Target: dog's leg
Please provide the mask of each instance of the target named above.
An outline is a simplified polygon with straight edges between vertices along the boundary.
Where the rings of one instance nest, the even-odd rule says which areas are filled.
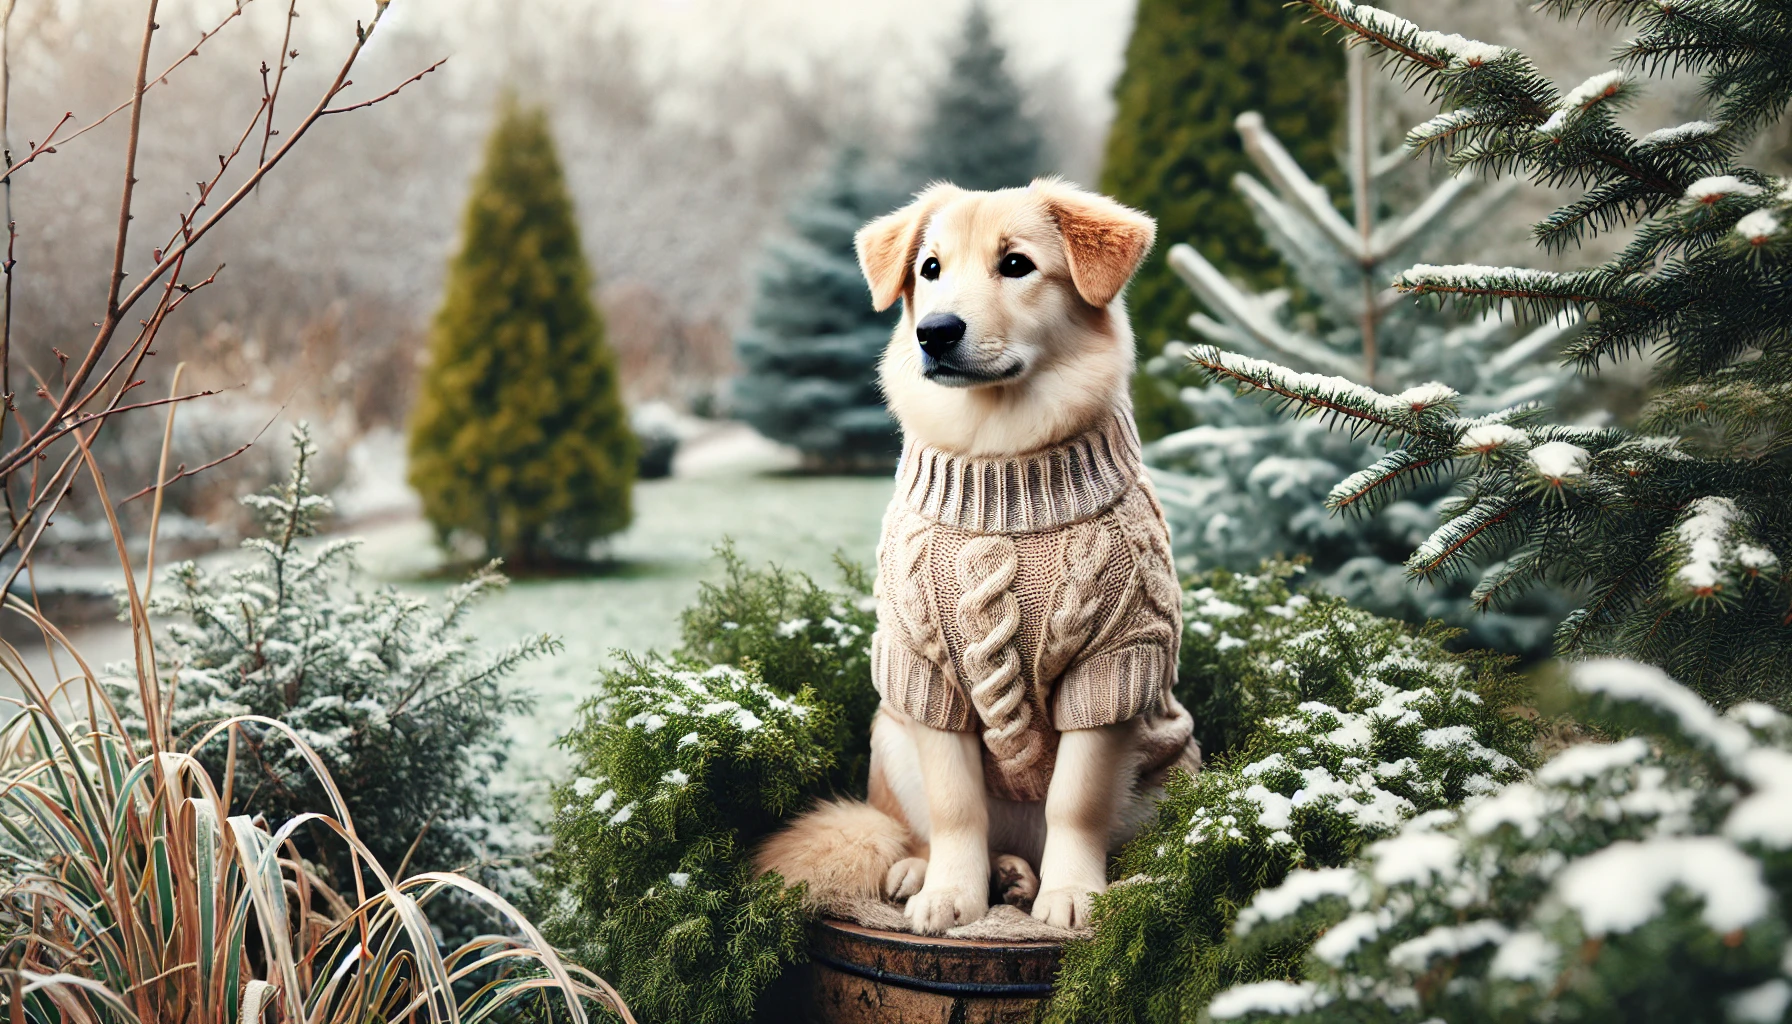
[[[985,804],[981,752],[975,733],[945,732],[911,721],[909,726],[919,758],[931,826],[929,861],[920,891],[910,898],[904,911],[916,933],[937,935],[956,925],[978,921],[987,909],[990,862],[988,846],[988,812]]]
[[[1122,785],[1128,727],[1126,723],[1091,729],[1065,731],[1061,736],[1057,759],[1045,802],[1046,838],[1040,869],[1040,892],[1034,903],[1033,916],[1055,927],[1074,928],[1088,925],[1092,896],[1106,889],[1106,851]]]

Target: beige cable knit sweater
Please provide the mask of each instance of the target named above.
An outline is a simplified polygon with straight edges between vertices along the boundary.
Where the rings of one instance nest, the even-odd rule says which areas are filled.
[[[994,795],[1015,800],[1043,800],[1061,732],[1135,720],[1147,782],[1174,764],[1199,765],[1190,716],[1172,695],[1181,630],[1180,599],[1162,509],[1141,467],[1139,442],[1129,409],[1119,409],[1090,431],[1048,449],[1012,458],[969,459],[911,441],[905,446],[878,548],[878,629],[872,639],[873,681],[886,705],[937,729],[982,732],[987,787]]]

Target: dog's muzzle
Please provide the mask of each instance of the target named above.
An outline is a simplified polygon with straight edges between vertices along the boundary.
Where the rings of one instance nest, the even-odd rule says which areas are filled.
[[[941,312],[928,315],[916,326],[916,338],[920,349],[923,377],[945,386],[967,387],[1007,380],[1019,375],[1024,367],[1017,359],[998,365],[966,359],[965,347],[962,343],[967,330],[965,322],[955,314]]]

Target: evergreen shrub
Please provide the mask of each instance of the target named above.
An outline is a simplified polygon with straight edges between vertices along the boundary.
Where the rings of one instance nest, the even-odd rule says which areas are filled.
[[[1324,930],[1306,961],[1306,980],[1258,982],[1222,993],[1210,1004],[1213,1019],[1420,1022],[1608,1021],[1642,1024],[1689,1021],[1766,1024],[1792,1019],[1792,722],[1764,704],[1742,703],[1722,715],[1657,669],[1613,659],[1575,665],[1568,676],[1577,714],[1622,739],[1564,749],[1534,774],[1454,810],[1416,816],[1351,867],[1294,873],[1277,889],[1265,890],[1239,917],[1235,947],[1243,957]]]
[[[948,181],[968,190],[990,190],[1025,186],[1047,169],[1046,143],[1037,121],[1026,111],[1024,93],[1007,68],[1005,48],[996,40],[987,10],[981,0],[972,4],[947,69],[931,99],[931,106],[906,162],[906,177],[919,188],[933,181]]]
[[[1334,168],[1335,129],[1339,126],[1343,55],[1300,23],[1300,16],[1269,0],[1140,0],[1115,96],[1117,107],[1107,141],[1100,189],[1158,218],[1158,237],[1166,242],[1188,241],[1225,273],[1264,288],[1285,283],[1283,267],[1252,225],[1250,210],[1230,189],[1232,178],[1250,166],[1232,126],[1237,115],[1258,110],[1276,136],[1293,141],[1293,155],[1302,166]],[[1161,352],[1168,341],[1186,336],[1186,319],[1199,309],[1160,253],[1140,268],[1126,294],[1142,362]],[[1141,372],[1135,383],[1135,406],[1142,435],[1147,441],[1195,423],[1189,410],[1176,400],[1176,388]],[[1343,180],[1335,169],[1320,180],[1335,189]]]
[[[588,966],[602,965],[642,1019],[716,1023],[751,1020],[784,968],[802,958],[809,916],[800,889],[786,888],[777,876],[753,878],[751,848],[814,797],[846,790],[862,794],[875,694],[869,684],[868,640],[874,625],[863,573],[848,570],[845,594],[833,594],[806,578],[776,570],[750,571],[725,547],[726,580],[706,587],[684,618],[684,645],[669,657],[630,658],[602,679],[602,696],[586,704],[562,744],[575,756],[575,779],[555,791],[555,851],[550,884],[558,899],[546,931]]]
[[[527,888],[521,867],[494,872],[508,858],[532,853],[533,830],[487,788],[506,760],[505,718],[530,707],[528,699],[504,683],[521,662],[558,651],[559,642],[544,634],[492,651],[466,633],[465,613],[481,596],[506,584],[493,562],[447,593],[442,604],[361,583],[353,559],[358,539],[307,542],[331,511],[329,498],[311,492],[310,466],[317,453],[303,424],[294,431],[295,460],[289,478],[269,493],[242,499],[264,523],[264,535],[245,539],[246,564],[214,573],[190,561],[171,567],[152,589],[148,612],[164,621],[156,640],[162,690],[172,701],[171,733],[193,740],[210,724],[239,715],[261,715],[287,726],[316,752],[343,794],[359,835],[382,864],[394,870],[464,870],[514,894]],[[297,748],[273,727],[246,722],[233,755],[222,738],[200,748],[197,757],[220,786],[231,786],[231,813],[258,815],[275,824],[331,804],[323,784]],[[301,830],[295,837],[306,854],[329,865],[337,889],[353,889],[344,845]],[[134,674],[119,669],[112,685],[115,704],[140,711]]]
[[[1048,1019],[1061,1022],[1193,1020],[1217,990],[1242,981],[1290,976],[1317,932],[1292,932],[1274,943],[1242,950],[1225,942],[1234,916],[1262,887],[1278,885],[1293,869],[1344,866],[1369,842],[1395,833],[1403,822],[1521,778],[1529,760],[1532,726],[1514,710],[1527,692],[1498,655],[1451,653],[1446,646],[1454,632],[1435,625],[1420,630],[1355,609],[1339,599],[1290,588],[1298,567],[1272,564],[1253,576],[1219,571],[1186,592],[1179,696],[1194,717],[1209,763],[1199,774],[1173,776],[1155,821],[1124,849],[1114,874],[1122,880],[1096,901],[1094,938],[1070,945]]]
[[[516,565],[585,558],[591,543],[622,530],[631,521],[637,450],[620,394],[616,356],[605,340],[603,322],[592,298],[593,276],[582,250],[575,215],[544,110],[525,110],[506,100],[466,207],[461,250],[450,265],[445,297],[435,320],[422,384],[409,428],[410,482],[422,499],[424,514],[445,541],[461,535],[481,542],[487,557],[503,556]]]

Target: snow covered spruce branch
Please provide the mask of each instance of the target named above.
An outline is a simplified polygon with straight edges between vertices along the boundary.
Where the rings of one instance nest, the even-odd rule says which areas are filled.
[[[1471,798],[1460,808],[1415,816],[1350,867],[1294,872],[1280,886],[1262,891],[1238,916],[1234,942],[1239,954],[1323,931],[1306,959],[1304,980],[1254,982],[1219,993],[1209,1006],[1212,1019],[1374,1020],[1391,1022],[1567,1019],[1780,1021],[1792,1004],[1792,893],[1785,868],[1792,860],[1792,719],[1764,705],[1744,702],[1723,716],[1658,670],[1614,659],[1576,665],[1568,683],[1579,715],[1626,739],[1568,747],[1528,778]]]
[[[1565,89],[1544,80],[1523,53],[1424,29],[1380,10],[1342,0],[1301,0],[1316,16],[1374,48],[1453,108],[1409,133],[1408,147],[1443,152],[1459,169],[1521,173],[1540,183],[1577,188],[1582,194],[1535,226],[1539,243],[1559,250],[1612,227],[1635,228],[1616,255],[1600,265],[1572,271],[1419,264],[1391,278],[1396,291],[1500,315],[1579,315],[1584,325],[1564,354],[1585,373],[1645,352],[1655,356],[1655,391],[1633,428],[1548,425],[1541,407],[1523,400],[1466,415],[1423,387],[1394,395],[1203,347],[1194,358],[1208,373],[1396,447],[1327,496],[1333,510],[1372,510],[1433,475],[1457,476],[1461,495],[1440,510],[1445,520],[1406,562],[1412,575],[1430,579],[1485,564],[1473,600],[1489,608],[1543,581],[1571,587],[1583,603],[1555,632],[1560,652],[1625,654],[1660,665],[1720,705],[1753,698],[1792,707],[1792,321],[1792,181],[1739,165],[1736,158],[1757,128],[1783,115],[1792,99],[1792,27],[1779,3],[1751,0],[1696,7],[1559,0],[1548,9],[1626,20],[1637,34],[1616,56],[1618,66]],[[1638,76],[1670,68],[1701,73],[1712,109],[1701,119],[1634,136],[1612,117],[1641,88]]]

